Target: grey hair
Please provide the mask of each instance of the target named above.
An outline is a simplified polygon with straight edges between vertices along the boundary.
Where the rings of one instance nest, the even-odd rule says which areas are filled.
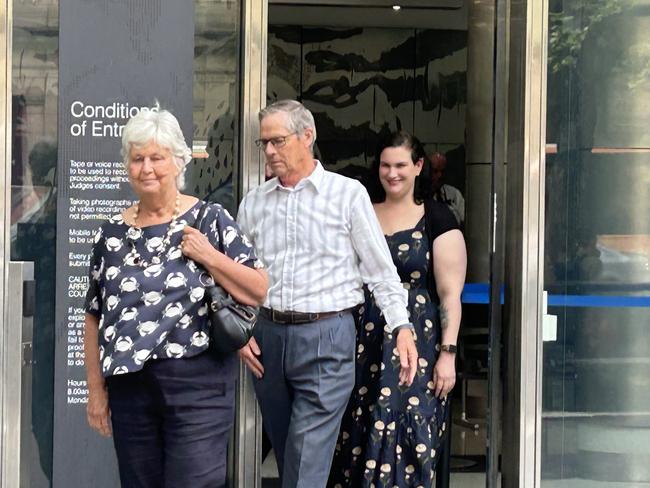
[[[260,110],[258,115],[260,123],[265,117],[279,113],[287,114],[288,122],[287,130],[301,134],[307,129],[313,130],[313,139],[310,146],[312,153],[317,134],[313,114],[301,103],[294,100],[285,99],[277,101]]]
[[[186,143],[178,121],[172,113],[166,110],[161,110],[156,102],[155,107],[141,109],[138,113],[129,119],[122,132],[122,145],[121,152],[125,168],[129,165],[129,154],[132,146],[143,146],[152,141],[164,148],[169,149],[180,172],[176,179],[176,187],[181,190],[185,184],[185,168],[192,158],[192,152]]]

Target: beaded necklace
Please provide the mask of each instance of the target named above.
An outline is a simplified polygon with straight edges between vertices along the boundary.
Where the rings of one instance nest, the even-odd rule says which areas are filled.
[[[146,261],[139,255],[135,252],[135,243],[131,241],[132,248],[132,252],[135,256],[132,262],[142,268],[148,268],[151,264],[156,265],[162,263],[162,256],[167,250],[171,242],[171,237],[176,227],[177,220],[180,215],[180,193],[177,192],[176,196],[174,213],[165,236],[156,254],[151,258],[151,262]],[[137,221],[139,213],[139,208],[140,202],[137,202],[134,209],[133,220],[135,230],[136,228],[137,237],[142,236],[142,229],[137,225]]]

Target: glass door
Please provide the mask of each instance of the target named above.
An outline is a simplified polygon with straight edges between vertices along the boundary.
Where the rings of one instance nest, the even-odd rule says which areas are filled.
[[[21,461],[25,486],[116,486],[117,478],[110,441],[101,439],[85,425],[85,377],[81,352],[83,341],[81,304],[92,228],[130,202],[128,192],[120,204],[108,193],[106,199],[88,205],[73,193],[85,184],[90,199],[104,190],[126,186],[119,153],[119,125],[125,123],[125,117],[109,113],[110,106],[118,111],[131,101],[116,99],[102,91],[104,86],[128,84],[143,66],[162,60],[171,62],[178,53],[156,51],[136,34],[146,28],[153,35],[167,8],[179,9],[187,25],[173,24],[166,34],[174,39],[187,38],[188,54],[178,61],[188,68],[179,72],[174,89],[187,85],[188,100],[180,104],[187,113],[186,137],[194,152],[186,174],[186,192],[221,203],[234,213],[243,190],[256,183],[260,171],[257,158],[249,158],[244,166],[238,162],[249,153],[254,134],[249,133],[260,103],[254,94],[262,80],[247,73],[244,67],[254,56],[255,35],[243,36],[244,25],[251,25],[257,2],[230,0],[197,0],[184,7],[176,2],[162,2],[161,10],[148,11],[146,5],[123,10],[124,24],[134,28],[130,49],[125,52],[139,59],[129,71],[107,70],[94,88],[87,83],[85,95],[75,91],[93,72],[65,73],[74,49],[84,56],[93,51],[94,35],[107,34],[108,48],[101,50],[108,66],[118,62],[125,41],[105,28],[86,29],[112,9],[86,5],[95,21],[83,25],[83,12],[70,8],[74,2],[63,0],[8,0],[6,10],[11,30],[1,37],[11,48],[7,53],[5,69],[10,76],[7,103],[12,115],[4,130],[11,142],[11,161],[7,163],[5,210],[6,260],[34,262],[35,300],[33,327],[33,359],[31,378],[31,411],[23,412],[29,422],[20,439],[28,454]],[[83,130],[83,118],[89,130],[98,130],[97,137],[110,137],[113,148],[109,165],[90,152],[82,162],[60,156],[65,140]],[[231,478],[240,480],[244,471],[235,465],[235,453],[250,435],[250,429],[235,429],[231,461]],[[137,103],[151,105],[157,97],[168,108],[180,100],[166,100],[155,91],[160,84],[151,79],[148,95]],[[89,42],[66,38],[63,25],[80,25]],[[248,388],[244,383],[239,395],[240,406],[251,409]],[[11,324],[3,324],[2,339]],[[62,96],[73,102],[62,106]],[[71,125],[62,122],[72,117]],[[65,314],[59,309],[65,302]]]
[[[549,6],[548,83],[546,164],[546,223],[544,229],[544,287],[548,292],[548,311],[543,320],[543,355],[541,439],[541,486],[562,488],[650,486],[650,258],[650,193],[649,78],[650,42],[647,35],[650,24],[649,2],[608,1],[552,1]]]
[[[386,2],[336,1],[283,2],[271,0],[268,18],[268,101],[286,98],[300,99],[314,114],[318,133],[316,152],[326,169],[365,181],[375,154],[377,141],[385,134],[402,128],[420,138],[439,175],[432,183],[461,218],[468,249],[468,273],[463,298],[463,318],[459,341],[458,381],[453,394],[450,445],[441,459],[437,486],[500,486],[499,471],[501,384],[500,358],[501,336],[501,288],[503,257],[503,222],[496,220],[497,204],[501,213],[504,201],[505,61],[506,53],[506,0],[490,2],[434,1]],[[279,477],[269,442],[263,442],[262,487],[276,486]]]

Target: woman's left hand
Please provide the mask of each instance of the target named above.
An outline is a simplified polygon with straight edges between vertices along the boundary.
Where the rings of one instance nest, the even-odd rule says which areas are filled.
[[[445,397],[454,387],[456,380],[455,355],[445,352],[441,352],[433,370],[433,379],[435,395],[436,397],[441,398]]]
[[[184,234],[182,238],[181,247],[182,253],[187,257],[201,264],[205,264],[205,261],[215,249],[209,241],[206,235],[194,228],[188,225],[186,225],[183,230]]]

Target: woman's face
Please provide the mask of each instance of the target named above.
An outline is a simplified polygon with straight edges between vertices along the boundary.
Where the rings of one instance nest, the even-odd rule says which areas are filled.
[[[381,151],[379,169],[379,179],[385,191],[387,198],[401,198],[405,196],[412,196],[414,191],[415,179],[420,173],[422,169],[423,161],[419,160],[414,164],[411,158],[411,149],[404,147],[388,147]]]
[[[132,145],[129,153],[128,176],[135,193],[139,195],[158,193],[176,188],[176,178],[180,171],[170,150],[157,144],[153,140],[142,146]]]

